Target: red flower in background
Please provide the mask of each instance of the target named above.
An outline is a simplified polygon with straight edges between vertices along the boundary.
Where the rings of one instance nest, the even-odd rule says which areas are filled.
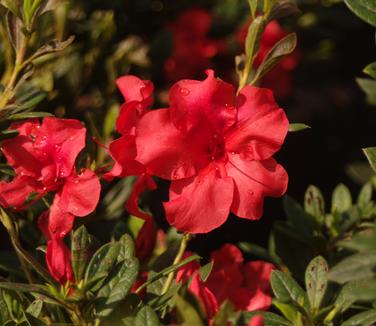
[[[48,228],[44,227],[44,233],[49,241],[49,247],[47,251],[47,262],[51,267],[53,263],[66,265],[59,259],[67,255],[62,240],[73,226],[74,216],[86,216],[94,210],[98,202],[100,193],[100,183],[95,173],[86,169],[77,174],[74,164],[78,155],[85,145],[86,130],[78,120],[52,118],[46,117],[41,124],[36,120],[13,124],[11,128],[19,131],[19,135],[14,138],[4,141],[2,145],[2,150],[9,164],[14,168],[16,175],[11,182],[0,182],[0,204],[4,207],[13,207],[18,211],[35,202],[49,192],[54,192],[55,194],[48,219]],[[37,196],[30,203],[26,204],[27,199],[33,194]],[[56,278],[61,280],[61,275]]]
[[[213,318],[219,307],[225,300],[229,300],[234,306],[235,310],[249,311],[260,310],[266,310],[271,306],[270,283],[271,272],[274,268],[272,264],[261,261],[256,261],[245,263],[241,252],[235,245],[227,244],[220,249],[214,252],[211,257],[213,261],[213,268],[206,282],[201,281],[198,271],[200,266],[197,262],[193,262],[181,268],[178,272],[176,278],[177,282],[185,282],[192,276],[192,281],[189,287],[189,291],[202,303],[205,308],[206,313],[209,320]],[[255,318],[249,324],[253,326],[258,325],[262,325],[262,320]]]
[[[210,231],[224,223],[231,211],[240,217],[251,219],[260,218],[262,214],[263,198],[267,196],[277,197],[282,195],[287,188],[288,176],[284,169],[271,156],[280,149],[288,130],[288,121],[283,110],[279,108],[275,102],[272,94],[269,90],[248,86],[244,87],[237,96],[233,86],[214,77],[214,71],[209,71],[205,81],[183,80],[173,85],[170,91],[170,108],[151,111],[143,115],[137,124],[135,132],[136,160],[144,165],[148,174],[158,176],[172,181],[170,189],[170,201],[164,204],[168,222],[182,232],[203,233]]]
[[[212,17],[210,13],[203,9],[191,9],[185,11],[179,15],[175,21],[169,24],[167,28],[172,33],[172,44],[173,48],[171,56],[166,61],[164,69],[166,79],[173,82],[185,78],[194,78],[202,75],[205,69],[211,66],[210,59],[223,49],[225,45],[224,41],[211,39],[207,36],[212,24]]]
[[[296,67],[299,61],[300,56],[299,52],[296,48],[292,53],[283,59],[270,71],[263,77],[261,84],[264,87],[272,89],[276,96],[282,98],[288,96],[291,92],[293,83],[292,72]],[[259,52],[254,63],[257,68],[260,65],[274,45],[288,34],[276,20],[269,22],[261,38]],[[247,22],[238,32],[238,41],[243,45],[244,45],[249,25]]]

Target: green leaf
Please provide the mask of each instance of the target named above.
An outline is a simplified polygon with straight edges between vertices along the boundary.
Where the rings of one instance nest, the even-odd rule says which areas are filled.
[[[192,325],[203,326],[205,325],[202,320],[199,314],[192,304],[190,303],[181,296],[177,294],[176,299],[176,305],[177,313],[179,317],[179,324],[182,325]]]
[[[211,272],[214,264],[214,262],[213,260],[208,263],[200,268],[199,271],[200,277],[203,282],[207,282],[206,281],[210,275]]]
[[[376,2],[373,0],[344,0],[346,4],[355,14],[366,22],[375,27],[376,27]]]
[[[354,295],[354,291],[365,288],[364,287],[364,281],[353,281],[346,283],[341,289],[334,303],[336,312],[342,313],[348,309],[356,300],[356,298]]]
[[[137,314],[135,321],[135,326],[159,326],[160,324],[159,320],[157,315],[152,308],[146,305],[145,306],[141,308]]]
[[[16,16],[20,17],[19,9],[19,5],[18,1],[12,0],[0,0],[0,4],[2,5],[9,10]]]
[[[310,185],[306,191],[305,195],[304,206],[305,211],[314,217],[319,224],[322,224],[324,220],[325,210],[325,204],[324,199],[322,194],[318,188],[312,185]]]
[[[370,165],[374,171],[375,173],[376,171],[376,147],[367,147],[369,148],[364,148],[362,149],[364,153],[367,158]]]
[[[263,316],[263,318],[264,326],[292,326],[291,322],[290,322],[284,318],[274,313],[262,311],[254,311],[250,312],[244,312],[243,315],[245,320],[244,325],[248,325],[249,322],[252,317],[259,315]]]
[[[363,72],[367,74],[374,79],[376,79],[376,62],[374,62],[368,65],[364,68]]]
[[[360,279],[373,277],[375,275],[376,261],[376,253],[360,253],[352,255],[346,258],[341,261],[330,270],[329,275],[329,279],[335,282],[342,284],[346,282]]]
[[[287,320],[291,321],[294,325],[297,324],[297,325],[301,324],[301,315],[295,305],[294,305],[290,303],[283,303],[275,299],[273,299],[272,303],[282,314]]]
[[[235,309],[233,304],[228,300],[225,300],[221,305],[218,311],[213,318],[213,321],[212,326],[227,326],[232,317],[234,317],[235,313]]]
[[[311,127],[305,124],[301,123],[290,123],[289,126],[289,130],[287,131],[292,132],[296,132],[301,131],[306,129],[310,129]]]
[[[334,190],[332,196],[332,207],[331,209],[332,213],[337,212],[342,213],[348,210],[352,205],[352,199],[351,194],[348,188],[343,184],[339,184]]]
[[[375,325],[376,321],[376,309],[371,310],[359,313],[342,323],[341,326],[353,326],[351,325],[357,326],[361,325],[362,326],[370,326]]]
[[[33,301],[26,310],[26,312],[35,317],[39,317],[40,314],[42,310],[43,306],[43,301],[39,299],[38,299],[34,301]]]
[[[120,244],[117,242],[113,243],[109,243],[104,245],[100,248],[96,252],[91,259],[85,273],[85,282],[87,282],[98,274],[109,273],[114,266],[117,260],[120,250]],[[96,289],[91,289],[94,291]]]
[[[249,26],[245,42],[245,51],[247,58],[247,60],[253,60],[253,59],[257,52],[261,36],[264,29],[265,22],[263,16],[257,16],[259,17],[255,18]]]
[[[72,267],[74,272],[76,283],[80,282],[84,275],[85,270],[90,256],[90,247],[91,241],[90,236],[86,229],[84,225],[80,226],[73,234],[71,238],[72,262]]]
[[[73,43],[75,37],[74,36],[70,36],[69,38],[64,41],[60,41],[56,39],[51,40],[51,41],[40,48],[32,55],[31,59],[34,60],[38,58],[47,54],[58,52],[65,50],[71,43]]]
[[[376,105],[376,81],[366,78],[356,78],[356,80],[359,86],[365,93],[367,97],[367,102],[371,105]]]
[[[5,325],[5,324],[10,318],[7,307],[7,305],[4,299],[4,291],[0,289],[0,323],[1,325]]]
[[[328,273],[328,266],[326,261],[323,257],[319,256],[311,261],[306,270],[305,277],[305,282],[308,296],[311,308],[317,311],[319,309],[327,287]]]
[[[252,17],[256,17],[256,13],[258,5],[258,0],[248,0],[248,2],[251,12]]]
[[[360,192],[358,197],[357,202],[360,207],[364,207],[371,201],[372,197],[373,188],[371,183],[369,182],[367,182],[362,188]]]
[[[100,290],[97,295],[97,299],[100,299],[96,307],[97,315],[100,316],[108,316],[121,301],[126,298],[138,276],[139,264],[137,258],[130,258],[124,260],[120,263],[119,263],[106,282],[106,283]]]
[[[282,58],[292,53],[296,47],[297,41],[297,37],[296,33],[290,33],[275,44],[272,49],[268,52],[260,66],[258,68],[255,76],[251,84],[253,84],[260,79],[269,71],[276,65],[277,65]]]
[[[273,7],[268,17],[269,21],[274,20],[278,20],[287,16],[296,15],[302,14],[301,13],[294,0],[279,0]]]
[[[53,114],[46,112],[28,112],[24,113],[20,113],[11,115],[7,117],[7,120],[16,120],[29,119],[36,118],[49,117],[53,116]]]
[[[284,303],[288,303],[291,302],[295,303],[301,307],[307,312],[309,312],[309,304],[307,295],[294,279],[290,276],[280,271],[276,270],[272,272],[271,282],[271,286],[275,295],[277,299]]]
[[[3,140],[16,137],[19,133],[17,130],[5,130],[0,132],[0,140]]]
[[[120,247],[118,258],[118,262],[120,262],[126,259],[127,259],[131,258],[135,256],[135,245],[133,240],[130,235],[126,234],[125,234],[119,239]]]

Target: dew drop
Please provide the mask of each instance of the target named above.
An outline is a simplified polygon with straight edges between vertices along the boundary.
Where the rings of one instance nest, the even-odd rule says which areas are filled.
[[[69,138],[70,142],[71,141],[75,138],[72,136],[70,137]]]
[[[175,172],[174,172],[172,177],[174,180],[178,179],[178,174]]]
[[[234,110],[235,108],[233,105],[225,104],[226,109],[230,110]]]
[[[186,88],[180,88],[180,93],[184,96],[186,96],[190,94],[190,91]]]
[[[233,151],[232,150],[231,155],[236,155],[237,153]]]
[[[43,187],[43,192],[46,192],[47,191],[47,187]]]
[[[78,181],[77,179],[73,181],[73,183],[78,184],[79,183],[79,179]]]
[[[45,135],[41,137],[43,138],[41,139],[46,140],[47,138],[47,136]]]
[[[61,232],[60,235],[60,237],[64,238],[66,234],[65,232]]]
[[[254,194],[254,192],[252,191],[247,192],[249,193],[249,195],[253,196]]]
[[[38,125],[37,124],[36,129],[40,129],[40,125]]]
[[[65,174],[62,170],[59,174],[60,178],[64,178],[65,176]]]

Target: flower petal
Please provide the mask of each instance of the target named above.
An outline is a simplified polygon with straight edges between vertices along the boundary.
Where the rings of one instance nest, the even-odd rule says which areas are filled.
[[[142,80],[135,76],[131,75],[127,75],[125,76],[119,77],[116,81],[117,86],[121,92],[126,102],[136,101],[138,102],[142,102],[144,107],[150,106],[152,103],[152,95],[154,88],[154,86],[152,82],[148,80]]]
[[[137,151],[136,149],[136,145],[134,136],[128,135],[127,136],[123,136],[111,142],[109,146],[109,152],[115,163],[113,167],[109,172],[105,174],[104,179],[110,180],[114,177],[118,177],[122,178],[126,176],[133,175],[139,175],[145,171],[145,167],[140,163],[135,160]]]
[[[190,80],[182,80],[173,85],[170,91],[170,98],[171,116],[174,123],[179,129],[188,130],[199,125],[204,125],[208,128],[212,127],[214,132],[221,134],[230,127],[235,124],[237,112],[235,105],[235,91],[233,86],[214,77],[214,71],[208,70],[207,77],[204,81]]]
[[[157,228],[155,223],[152,218],[145,219],[145,221],[140,231],[139,232],[135,241],[136,254],[137,258],[141,261],[145,261],[152,253],[154,249],[157,237]]]
[[[131,101],[133,102],[128,102],[122,105],[120,110],[119,115],[116,121],[116,129],[119,133],[123,135],[127,134],[134,135],[135,133],[135,129],[136,125],[141,117],[147,112],[143,105],[136,101]]]
[[[172,123],[170,117],[170,113],[168,109],[161,109],[146,113],[139,122],[136,129],[136,137],[137,155],[136,160],[142,163],[146,166],[149,173],[166,179],[173,180],[185,178],[193,176],[196,172],[197,168],[205,164],[208,159],[204,156],[207,136],[203,133],[195,132],[184,133],[177,129]]]
[[[279,150],[283,143],[288,130],[289,123],[283,110],[279,108],[274,99],[272,92],[270,90],[249,86],[247,86],[242,89],[238,98],[238,122],[236,128],[232,129],[226,136],[226,151],[231,152],[240,153],[248,159],[261,160],[269,158],[277,151]]]
[[[280,165],[272,158],[262,161],[249,161],[245,160],[239,155],[231,155],[230,159],[226,166],[228,176],[233,178],[235,186],[234,197],[231,210],[234,214],[240,217],[250,219],[257,219],[261,217],[263,210],[263,201],[265,196],[278,197],[283,195],[287,189],[288,181],[288,176],[284,168]]]
[[[85,146],[86,129],[79,120],[69,119],[62,119],[50,117],[44,118],[41,126],[36,133],[35,146],[40,150],[51,156],[56,166],[56,172],[58,177],[62,178],[70,175],[74,166],[75,161],[78,155]]]
[[[140,210],[138,206],[138,200],[140,195],[144,190],[148,189],[152,190],[156,189],[157,185],[156,184],[150,175],[146,174],[142,174],[142,175],[138,177],[133,186],[133,188],[129,198],[126,203],[125,207],[128,212],[132,215],[148,220],[151,218],[151,215]]]
[[[42,187],[33,177],[25,176],[16,176],[12,181],[8,182],[0,182],[0,205],[5,208],[10,207],[18,208],[23,205],[31,193],[38,193],[42,191]]]
[[[59,208],[76,216],[85,216],[93,212],[97,205],[99,199],[101,188],[99,180],[95,173],[93,171],[86,169],[80,174],[74,174],[66,179],[60,195]]]
[[[70,232],[73,227],[74,221],[74,215],[61,208],[61,196],[58,194],[56,194],[53,202],[50,208],[48,219],[48,230],[45,226],[45,221],[46,217],[42,214],[39,220],[39,225],[41,229],[45,234],[46,238],[64,238],[66,234]]]
[[[170,195],[171,201],[164,203],[167,221],[179,231],[193,233],[206,233],[222,225],[226,220],[229,214],[229,210],[232,202],[234,186],[232,179],[227,177],[223,178],[219,177],[217,170],[210,166],[206,169],[201,171],[199,175],[191,178],[172,182],[170,188]]]
[[[58,238],[53,238],[48,241],[46,256],[46,260],[49,272],[60,284],[65,285],[67,281],[74,282],[74,278],[73,273],[71,262],[71,254],[69,250],[62,239]]]

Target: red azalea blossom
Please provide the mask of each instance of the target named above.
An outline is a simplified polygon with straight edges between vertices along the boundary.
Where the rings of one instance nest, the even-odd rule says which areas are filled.
[[[9,140],[5,140],[2,145],[2,150],[9,164],[14,168],[16,175],[11,182],[0,182],[0,202],[3,207],[11,207],[20,210],[33,203],[49,192],[55,192],[55,196],[51,206],[48,220],[44,216],[43,225],[48,221],[48,229],[44,228],[44,233],[48,239],[47,260],[50,271],[56,268],[61,271],[66,264],[64,260],[67,255],[67,250],[62,240],[73,226],[74,216],[86,216],[94,210],[98,202],[100,193],[100,184],[97,176],[90,170],[84,169],[78,175],[74,165],[78,155],[85,145],[86,130],[78,120],[68,119],[62,119],[46,117],[41,124],[36,120],[13,124],[11,128],[19,131],[19,135]],[[24,205],[32,193],[37,197],[29,204]],[[57,280],[64,279],[59,273],[51,272]],[[59,265],[51,266],[55,263]]]
[[[299,61],[300,53],[296,48],[292,53],[283,59],[270,71],[262,78],[262,86],[272,89],[276,95],[278,97],[282,98],[287,96],[291,93],[293,81],[291,72],[295,69]],[[254,63],[257,68],[260,65],[274,45],[288,34],[276,20],[272,20],[267,26],[261,38],[259,52],[255,59]],[[244,45],[249,25],[247,22],[238,32],[238,41]]]
[[[215,78],[213,71],[208,71],[208,77],[203,81],[183,80],[173,85],[170,91],[170,108],[149,111],[141,117],[135,129],[136,161],[144,165],[148,174],[158,176],[172,181],[170,188],[170,201],[164,204],[168,222],[180,231],[192,233],[206,233],[218,227],[226,221],[230,211],[242,218],[257,219],[262,215],[263,200],[265,196],[280,197],[287,189],[288,175],[281,165],[277,164],[272,155],[280,149],[288,130],[288,121],[283,110],[279,108],[269,90],[246,85],[236,96],[233,86]]]
[[[152,253],[154,249],[156,243],[158,230],[154,221],[152,218],[148,217],[145,221],[138,234],[135,242],[136,254],[137,258],[141,261],[143,261],[149,257]]]
[[[209,320],[213,318],[219,307],[225,300],[229,300],[234,306],[235,310],[249,311],[262,310],[266,310],[271,306],[270,283],[271,272],[274,268],[272,264],[261,261],[256,261],[245,263],[241,252],[236,246],[229,244],[225,244],[221,249],[216,251],[212,254],[213,268],[206,282],[201,281],[198,271],[200,266],[197,262],[193,262],[186,265],[179,270],[176,277],[177,282],[185,282],[192,276],[192,281],[189,287],[189,291],[202,303],[204,307]],[[249,325],[263,325],[261,318],[253,318]],[[185,255],[189,256],[190,252]]]
[[[172,40],[173,50],[171,55],[167,60],[164,67],[166,79],[173,82],[184,78],[194,78],[201,75],[207,67],[210,67],[210,59],[224,48],[224,42],[219,40],[210,39],[207,35],[212,25],[212,17],[210,13],[203,9],[191,9],[185,11],[179,15],[175,21],[168,25],[168,29],[172,35]]]

